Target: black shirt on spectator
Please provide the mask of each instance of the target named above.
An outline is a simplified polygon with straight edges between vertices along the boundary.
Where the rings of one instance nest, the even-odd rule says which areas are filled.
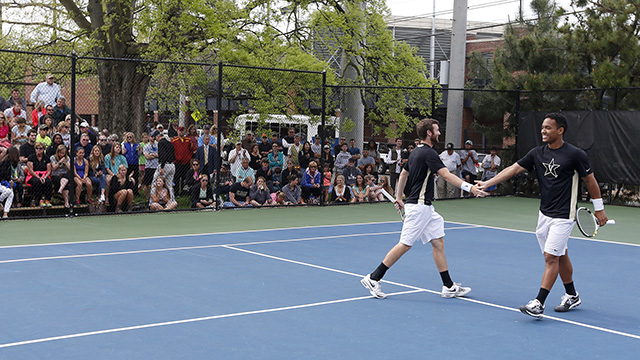
[[[35,150],[35,145],[32,145],[28,143],[24,143],[26,144],[21,145],[19,151],[19,155],[21,156],[29,159],[31,155],[35,155],[36,151]]]
[[[234,193],[235,195],[235,200],[239,202],[243,202],[244,203],[249,195],[249,193],[250,189],[246,188],[241,185],[241,182],[235,182],[231,187],[229,191],[229,193]]]
[[[50,160],[43,152],[42,160],[38,160],[37,155],[33,153],[30,157],[29,155],[28,161],[33,163],[33,171],[47,171],[47,164],[51,163],[50,162]]]
[[[167,138],[162,138],[158,143],[158,159],[160,168],[164,168],[164,165],[168,163],[174,163],[175,159],[175,152],[173,144],[166,139]]]

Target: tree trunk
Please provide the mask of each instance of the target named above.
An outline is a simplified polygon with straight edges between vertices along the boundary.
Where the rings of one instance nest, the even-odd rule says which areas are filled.
[[[138,62],[112,61],[98,61],[97,65],[100,83],[99,118],[99,128],[106,128],[112,133],[122,136],[123,132],[130,131],[136,135],[136,140],[140,141],[140,137],[145,128],[144,119],[145,99],[151,78],[146,71],[141,71],[146,65]]]

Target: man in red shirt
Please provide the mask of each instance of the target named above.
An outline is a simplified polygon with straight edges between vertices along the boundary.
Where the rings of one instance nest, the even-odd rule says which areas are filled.
[[[197,149],[197,143],[194,143],[190,138],[185,136],[185,130],[184,126],[179,126],[177,129],[178,135],[171,140],[175,150],[175,194],[181,194],[180,190],[184,190],[185,182],[187,173],[190,167],[190,162]]]

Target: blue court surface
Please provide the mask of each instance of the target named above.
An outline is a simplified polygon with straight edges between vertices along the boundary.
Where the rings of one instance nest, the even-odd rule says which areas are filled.
[[[376,268],[388,250],[398,241],[401,222],[296,228],[272,230],[9,247],[0,248],[1,303],[0,314],[0,359],[461,359],[636,359],[640,358],[639,272],[640,246],[572,238],[569,245],[575,271],[575,283],[584,303],[566,314],[553,311],[564,291],[559,279],[548,298],[545,318],[540,321],[522,314],[516,309],[537,295],[544,263],[533,233],[447,222],[445,245],[452,280],[474,288],[467,298],[449,299],[440,298],[441,282],[432,258],[430,245],[417,244],[386,274],[382,289],[390,295],[384,300],[373,299],[358,280]]]

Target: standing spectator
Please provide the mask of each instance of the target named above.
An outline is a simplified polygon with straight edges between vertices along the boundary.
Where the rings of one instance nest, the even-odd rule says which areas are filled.
[[[21,207],[23,202],[24,185],[25,177],[23,167],[20,163],[20,158],[18,149],[15,147],[11,147],[6,150],[6,157],[0,164],[0,181],[7,181],[12,185],[12,189],[14,193],[14,200],[17,204],[17,207]]]
[[[207,124],[203,126],[203,135],[199,136],[197,140],[198,147],[202,146],[204,143],[204,137],[207,136],[211,136],[210,132],[211,126]],[[208,142],[211,142],[211,138],[210,141]]]
[[[235,174],[235,176],[238,182],[244,181],[243,180],[247,177],[252,177],[252,183],[255,177],[255,173],[254,169],[249,166],[249,161],[247,158],[243,158],[240,166]]]
[[[0,113],[0,147],[8,148],[12,146],[12,144],[10,140],[10,136],[11,130],[8,125],[7,119],[4,113]]]
[[[27,163],[28,173],[26,182],[31,186],[31,190],[33,197],[32,206],[35,206],[38,201],[41,207],[51,207],[52,183],[50,178],[51,172],[51,163],[49,158],[44,155],[45,147],[43,143],[35,143],[35,154],[30,155]]]
[[[38,134],[36,138],[36,142],[40,142],[44,143],[47,147],[51,145],[51,140],[47,134],[48,134],[49,128],[46,124],[41,124],[38,129]]]
[[[118,168],[116,173],[110,182],[108,194],[110,206],[109,207],[109,211],[121,212],[128,210],[133,201],[133,190],[135,187],[135,182],[133,178],[127,176],[127,165],[121,164]]]
[[[217,147],[218,141],[218,130],[216,125],[214,124],[211,128],[211,136],[210,143],[215,147]],[[221,140],[220,142],[224,148],[225,140],[223,134],[220,134]]]
[[[373,157],[377,165],[380,161],[380,155],[377,149],[377,145],[375,141],[376,140],[370,140],[365,148],[368,152],[369,156]]]
[[[343,170],[342,175],[344,176],[345,180],[345,184],[351,187],[352,186],[356,183],[356,179],[358,175],[362,175],[359,169],[355,167],[355,161],[352,157],[348,161],[348,166]]]
[[[39,99],[35,105],[34,104],[34,109],[31,114],[31,120],[32,126],[36,127],[40,123],[40,119],[46,115],[47,115],[46,107],[45,106],[44,101],[40,100]]]
[[[203,141],[202,145],[198,147],[195,157],[199,162],[200,166],[200,173],[206,174],[210,176],[215,173],[216,169],[217,169],[218,157],[217,149],[210,143],[211,136],[206,133],[203,137]]]
[[[235,176],[242,163],[243,159],[249,160],[250,156],[248,151],[242,147],[242,142],[237,140],[235,149],[231,150],[229,153],[229,161],[231,173]]]
[[[178,136],[178,124],[177,120],[173,119],[175,120],[170,120],[168,126],[167,133],[170,139],[172,139],[177,136]],[[184,132],[184,127],[183,130]]]
[[[50,157],[56,154],[58,149],[59,145],[64,145],[63,140],[60,134],[56,133],[51,140],[51,144],[46,148],[45,154]]]
[[[198,133],[195,125],[190,125],[187,130],[187,134],[186,136],[191,139],[191,141],[196,150],[199,145],[198,144]]]
[[[27,101],[23,98],[20,96],[20,92],[18,88],[13,88],[11,91],[11,97],[5,102],[3,101],[4,106],[3,110],[10,107],[14,106],[17,101],[20,101],[22,105],[23,110],[27,111],[26,110]]]
[[[402,138],[396,138],[396,144],[395,149],[389,151],[385,159],[385,163],[389,166],[389,170],[391,182],[391,187],[395,190],[398,179],[402,169]]]
[[[150,188],[153,183],[153,179],[157,170],[159,161],[158,160],[158,141],[163,135],[157,130],[153,130],[150,135],[150,140],[148,144],[143,147],[143,154],[146,160],[145,165],[145,173],[141,183],[145,194],[145,198],[150,198]],[[105,137],[102,134],[101,137]]]
[[[69,119],[65,121],[58,124],[57,129],[63,140],[64,145],[69,149],[71,145],[71,141],[70,126],[70,116],[66,117]]]
[[[201,173],[199,180],[199,186],[194,186],[191,191],[191,208],[206,208],[215,206],[214,193],[212,188],[209,182],[209,176],[205,173]]]
[[[80,204],[80,198],[82,190],[83,184],[86,188],[86,193],[87,203],[92,203],[91,198],[93,189],[91,180],[89,177],[89,169],[90,167],[87,160],[84,157],[84,148],[80,147],[76,147],[76,156],[74,160],[74,181],[76,185],[75,192],[75,198],[76,204]]]
[[[22,108],[22,103],[18,100],[11,108],[7,108],[4,112],[5,116],[9,119],[14,118],[22,118],[27,119],[26,111]]]
[[[228,201],[224,202],[224,207],[251,207],[249,192],[253,181],[251,177],[246,177],[243,181],[234,183],[229,190],[228,197],[229,197]]]
[[[294,139],[293,143],[289,145],[287,153],[290,160],[293,161],[294,165],[298,167],[300,166],[299,161],[299,155],[302,149],[302,145],[300,142],[300,135],[296,134],[294,137]]]
[[[322,180],[321,175],[317,168],[317,164],[315,161],[311,161],[309,165],[302,178],[301,188],[302,190],[302,197],[305,201],[310,202],[316,202],[321,198],[322,192]],[[310,201],[310,197],[313,197],[312,201]]]
[[[250,191],[250,201],[252,206],[257,207],[268,205],[274,205],[274,202],[270,195],[270,189],[266,186],[265,179],[261,177],[257,177],[256,184],[251,186]]]
[[[294,143],[295,133],[295,129],[293,128],[289,128],[287,134],[282,140],[282,148],[285,153],[289,154],[289,147]]]
[[[127,132],[124,134],[125,140],[122,145],[122,153],[125,157],[127,161],[127,177],[133,177],[138,184],[139,180],[139,157],[142,152],[142,148],[136,141],[134,134],[131,132]],[[134,194],[137,193],[137,189],[134,189]]]
[[[54,81],[54,76],[51,74],[47,74],[45,78],[45,82],[39,83],[34,89],[31,94],[31,98],[30,99],[32,103],[36,102],[40,99],[44,101],[45,105],[49,105],[54,106],[56,103],[56,99],[62,95],[60,91],[60,87]]]
[[[353,202],[351,195],[351,191],[349,187],[345,184],[343,175],[337,175],[335,179],[333,188],[331,194],[331,203],[344,203]]]
[[[262,140],[260,144],[258,146],[261,157],[267,157],[271,150],[271,144],[268,140],[268,139],[267,135],[263,133],[261,138]]]
[[[351,138],[349,142],[349,146],[348,151],[351,155],[353,159],[357,161],[357,160],[361,158],[361,150],[357,147],[355,143],[355,139]]]
[[[175,151],[175,167],[176,171],[174,181],[174,192],[179,194],[181,189],[184,187],[187,173],[188,172],[191,160],[197,148],[195,143],[190,138],[185,136],[185,130],[184,126],[178,126],[177,131],[178,135],[171,140]]]
[[[163,177],[159,176],[155,181],[150,193],[150,197],[149,202],[150,210],[160,211],[161,210],[168,210],[176,208],[178,204],[173,197],[173,194],[169,187],[166,183]]]
[[[170,189],[173,189],[174,178],[176,169],[174,162],[175,160],[175,150],[172,142],[171,142],[160,132],[156,134],[156,138],[158,149],[158,167],[154,175],[153,182],[159,176],[163,176],[167,185],[168,185]]]
[[[251,131],[247,131],[246,135],[245,133],[245,137],[242,141],[242,148],[250,152],[254,144],[257,144],[253,136],[253,134]]]
[[[446,150],[442,152],[439,156],[443,163],[447,168],[447,170],[457,176],[458,174],[458,170],[461,166],[461,161],[460,157],[458,153],[454,152],[454,147],[453,143],[448,143],[446,146]],[[442,177],[438,176],[436,182],[437,189],[437,193],[439,198],[457,198],[459,195],[459,189],[452,184],[447,182]]]
[[[235,178],[230,172],[229,165],[225,163],[226,164],[222,164],[220,169],[219,184],[214,190],[215,194],[218,196],[218,200],[222,200],[220,197],[224,195],[227,200],[228,198],[230,189],[232,185],[236,183]]]
[[[258,144],[253,144],[251,147],[249,155],[250,155],[250,159],[249,166],[256,171],[261,167],[260,162],[261,164],[261,157],[262,157],[260,153]]]
[[[299,185],[298,187],[298,177],[295,175],[289,175],[288,182],[286,186],[284,186],[283,191],[285,195],[285,200],[287,204],[305,204],[301,196],[302,191]]]
[[[477,153],[473,148],[473,143],[470,139],[465,142],[465,149],[460,151],[460,155],[462,167],[462,172],[461,174],[463,178],[468,183],[474,184],[477,176],[477,171],[475,165],[478,161],[478,157]],[[462,191],[465,197],[469,197],[471,193]]]
[[[54,106],[53,113],[54,124],[56,125],[60,122],[66,119],[66,116],[71,114],[71,110],[70,109],[66,104],[66,100],[64,96],[59,96],[56,101],[56,105]]]
[[[13,145],[20,147],[20,146],[28,142],[28,132],[32,129],[26,122],[25,118],[19,117],[15,119],[16,125],[12,129],[12,141]],[[35,129],[33,133],[36,133]],[[34,140],[35,142],[35,137]]]
[[[284,167],[284,157],[283,153],[279,150],[279,144],[277,143],[272,143],[272,152],[268,155],[269,165],[269,166],[272,171],[277,167],[281,169]]]
[[[492,147],[490,150],[490,155],[484,157],[483,159],[482,166],[484,170],[483,172],[482,181],[486,181],[489,180],[497,175],[497,171],[501,164],[501,160],[497,153],[496,149]],[[484,191],[489,191],[490,195],[494,196],[497,185],[492,186],[488,187]]]
[[[98,146],[92,147],[91,153],[88,160],[89,166],[89,178],[94,186],[98,187],[98,193],[100,194],[98,198],[98,203],[101,204],[105,203],[106,199],[106,168],[104,158],[102,152]]]
[[[362,156],[361,158],[357,160],[357,167],[364,173],[366,165],[370,165],[375,166],[375,160],[371,155],[370,157],[368,149],[364,149],[362,152]]]

